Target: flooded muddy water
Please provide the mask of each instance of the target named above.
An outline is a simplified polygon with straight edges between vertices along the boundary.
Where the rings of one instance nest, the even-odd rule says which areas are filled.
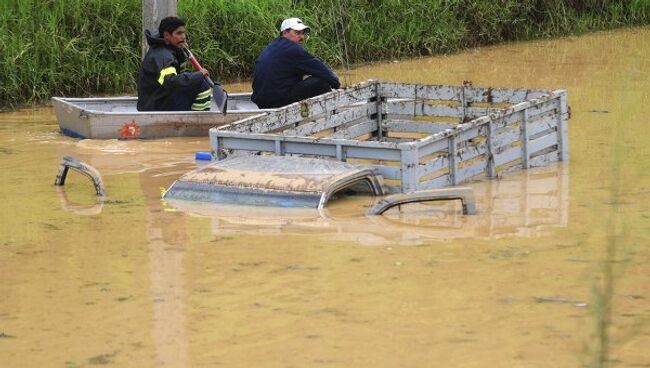
[[[566,367],[587,366],[650,367],[650,123],[650,27],[560,39],[510,44],[472,50],[455,55],[385,63],[339,71],[347,85],[371,78],[391,81],[457,85],[468,79],[476,86],[543,88],[567,88],[570,107],[570,161],[549,167],[508,174],[498,180],[470,183],[476,192],[479,215],[461,216],[457,204],[425,205],[376,217],[364,217],[369,199],[351,197],[336,201],[323,213],[306,210],[197,206],[178,209],[161,200],[161,192],[183,173],[195,167],[194,152],[209,150],[207,138],[166,139],[151,141],[79,140],[61,136],[51,108],[0,114],[0,362],[6,367],[85,367],[99,365],[126,367],[431,367]],[[98,203],[89,180],[72,171],[63,189],[53,185],[63,155],[72,155],[100,170],[109,197]],[[250,85],[231,85],[231,90],[247,90]]]

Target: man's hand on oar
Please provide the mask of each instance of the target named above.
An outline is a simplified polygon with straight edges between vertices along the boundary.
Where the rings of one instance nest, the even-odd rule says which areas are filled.
[[[227,111],[227,103],[228,95],[226,91],[218,84],[214,83],[209,76],[209,72],[204,68],[200,64],[189,49],[190,48],[184,47],[182,50],[187,58],[197,71],[201,72],[204,76],[207,82],[213,90],[213,99],[219,111],[220,111],[225,115]]]

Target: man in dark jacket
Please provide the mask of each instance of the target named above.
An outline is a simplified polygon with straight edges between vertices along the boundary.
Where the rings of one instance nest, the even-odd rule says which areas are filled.
[[[262,52],[256,60],[252,86],[253,90],[252,99],[260,108],[275,108],[321,94],[340,87],[339,79],[324,63],[306,51],[301,44],[310,28],[297,18],[290,18],[283,21],[280,28],[281,35],[270,43]]]
[[[186,46],[184,21],[176,17],[168,17],[161,20],[157,34],[153,34],[148,30],[144,31],[150,48],[143,59],[139,73],[138,82],[138,97],[137,110],[142,111],[185,111],[192,110],[201,111],[210,109],[212,91],[205,78],[209,73],[204,69],[199,72],[181,72],[181,64],[186,60],[181,48]]]

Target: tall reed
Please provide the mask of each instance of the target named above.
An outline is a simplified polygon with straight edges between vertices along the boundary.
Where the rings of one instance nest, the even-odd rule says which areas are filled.
[[[312,52],[335,66],[387,59],[447,53],[469,47],[507,41],[556,36],[630,25],[648,24],[650,20],[650,1],[643,0],[319,0],[179,0],[179,15],[187,21],[191,45],[206,67],[221,81],[250,78],[257,53],[276,35],[281,19],[292,16],[300,17],[314,29],[307,46]],[[0,110],[25,103],[45,101],[54,95],[83,96],[102,94],[133,93],[140,58],[141,2],[132,0],[2,0],[0,6]]]
[[[76,1],[38,0],[0,1],[0,107],[28,101],[39,101],[48,99],[53,95],[83,95],[99,93],[115,93],[132,90],[134,70],[139,58],[138,50],[140,29],[140,5],[131,1],[80,0]]]

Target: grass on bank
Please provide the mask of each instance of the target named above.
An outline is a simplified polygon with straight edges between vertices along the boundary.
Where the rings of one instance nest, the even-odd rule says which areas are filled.
[[[292,16],[300,17],[314,29],[307,44],[308,49],[334,66],[356,64],[371,61],[455,52],[464,48],[507,41],[557,36],[631,25],[648,24],[650,20],[650,0],[321,0],[181,0],[178,5],[179,15],[187,20],[192,48],[209,70],[221,81],[247,79],[251,75],[255,58],[264,46],[278,34],[277,28],[282,19]],[[141,0],[3,0],[0,6],[0,109],[11,108],[21,104],[46,101],[52,96],[85,96],[102,94],[133,93],[140,59],[141,15],[142,9]]]

